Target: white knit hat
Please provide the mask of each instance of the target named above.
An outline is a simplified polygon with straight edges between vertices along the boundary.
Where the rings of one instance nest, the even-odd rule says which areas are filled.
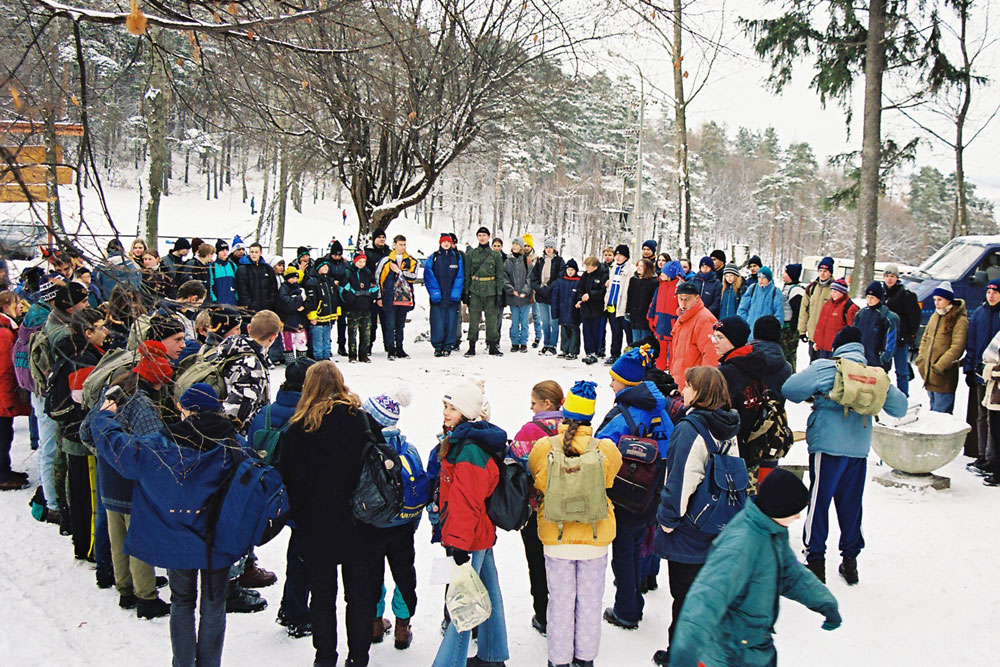
[[[491,412],[489,404],[484,395],[484,380],[478,380],[474,382],[466,381],[445,392],[443,400],[452,405],[461,412],[463,416],[472,421],[489,420]]]

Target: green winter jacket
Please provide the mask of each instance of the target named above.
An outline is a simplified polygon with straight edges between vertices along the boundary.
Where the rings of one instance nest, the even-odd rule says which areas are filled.
[[[751,501],[726,527],[713,543],[707,560],[686,597],[670,648],[670,667],[697,667],[699,661],[707,667],[759,667],[775,665],[777,659],[772,637],[779,609],[779,595],[795,600],[839,623],[837,601],[826,587],[796,559],[789,544],[788,530],[767,516]]]
[[[489,245],[475,247],[468,251],[465,256],[464,266],[465,278],[465,292],[466,296],[491,297],[498,297],[502,295],[504,284],[504,275],[503,260],[501,254],[491,249]]]

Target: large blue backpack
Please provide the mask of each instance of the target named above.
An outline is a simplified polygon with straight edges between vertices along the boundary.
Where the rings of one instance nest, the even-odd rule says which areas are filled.
[[[700,532],[711,535],[718,535],[725,526],[744,506],[746,502],[749,479],[745,461],[741,457],[728,454],[735,439],[719,445],[711,434],[706,424],[699,418],[690,414],[682,420],[692,424],[704,440],[709,452],[704,478],[692,494],[685,517]]]
[[[430,501],[430,485],[428,476],[419,457],[410,456],[409,450],[400,455],[400,473],[403,489],[403,506],[396,520],[411,520],[419,516],[424,506]]]

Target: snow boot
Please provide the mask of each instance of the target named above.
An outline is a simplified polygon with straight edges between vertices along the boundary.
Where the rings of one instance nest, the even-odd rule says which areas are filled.
[[[553,663],[550,659],[547,663],[547,667],[573,667],[573,663],[563,663],[559,664]]]
[[[134,593],[121,593],[119,600],[119,607],[123,609],[132,609],[136,607],[138,600]]]
[[[395,356],[400,359],[410,359],[411,357],[404,350],[402,346],[398,346],[395,351]]]
[[[312,635],[312,629],[311,622],[308,621],[301,624],[290,624],[286,625],[286,632],[289,637],[298,639],[299,638],[303,638]]]
[[[158,597],[148,600],[139,599],[137,602],[136,613],[137,617],[141,619],[151,619],[166,616],[170,613],[170,604],[162,600]]]
[[[372,643],[381,643],[386,635],[390,632],[392,625],[387,619],[381,618],[375,618],[373,624]]]
[[[840,574],[848,585],[853,586],[859,584],[859,579],[857,567],[857,560],[853,557],[844,557],[839,569]]]
[[[256,559],[248,562],[243,573],[239,578],[239,584],[245,588],[253,589],[266,587],[272,585],[277,582],[277,577],[274,573],[259,567]]]
[[[819,559],[815,560],[806,560],[806,567],[819,579],[821,583],[826,584],[825,567],[825,559]]]
[[[634,630],[638,628],[638,622],[631,622],[620,618],[614,611],[613,606],[605,609],[603,615],[603,619],[607,622],[615,626],[628,630]]]
[[[534,339],[531,344],[531,347],[534,348],[538,348],[538,347],[540,343],[539,339]]]
[[[338,344],[338,356],[345,357],[349,356],[345,346],[345,343],[342,342]]]
[[[573,667],[594,667],[594,660],[579,660],[575,658],[571,665]]]
[[[476,355],[476,343],[470,341],[468,351],[463,355],[466,357],[472,357]]]
[[[659,667],[668,667],[669,663],[669,649],[665,650],[657,650],[654,654],[652,659],[653,663]]]
[[[408,648],[412,642],[413,634],[410,628],[410,619],[401,619],[397,617],[394,633],[394,647],[398,650],[404,650]]]
[[[506,663],[502,661],[486,661],[481,659],[477,656],[474,656],[467,659],[466,667],[506,667]]]
[[[531,624],[534,629],[542,636],[546,636],[546,629],[547,631],[546,623],[538,619],[537,615],[533,615],[531,619]]]
[[[226,604],[226,613],[253,613],[261,611],[266,608],[267,602],[255,591],[240,586],[237,579],[232,579],[229,582]]]
[[[503,356],[502,352],[499,348],[499,343],[488,343],[488,351],[489,355],[494,356]]]

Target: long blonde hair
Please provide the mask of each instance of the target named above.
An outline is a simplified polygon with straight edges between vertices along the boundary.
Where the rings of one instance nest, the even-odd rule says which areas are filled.
[[[332,361],[324,360],[311,365],[306,374],[299,402],[295,411],[289,422],[291,424],[302,423],[304,431],[308,433],[318,430],[324,416],[329,414],[337,404],[346,406],[350,412],[360,411],[361,399],[347,387],[340,371]]]

